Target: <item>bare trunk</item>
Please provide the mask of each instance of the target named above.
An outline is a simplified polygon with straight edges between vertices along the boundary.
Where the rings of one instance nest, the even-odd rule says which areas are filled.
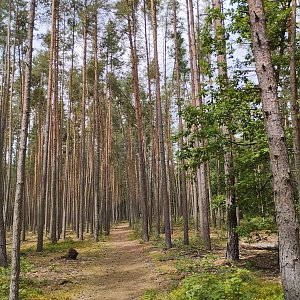
[[[98,35],[97,37],[98,31],[98,24],[97,20],[98,16],[98,2],[99,1],[95,0],[95,17],[94,48],[94,143],[95,143],[94,147],[95,151],[94,155],[95,159],[94,170],[94,238],[97,243],[99,240],[99,219],[100,199],[99,195],[100,191],[99,186],[99,178],[100,172],[99,174],[100,162],[100,150],[99,127],[99,111],[98,106],[99,106],[98,83]]]
[[[294,161],[295,177],[298,193],[298,201],[300,201],[300,123],[299,112],[298,93],[296,73],[296,9],[297,3],[296,5],[296,0],[292,0],[292,11],[290,21],[289,34],[290,66],[290,78],[291,100],[291,115],[293,134],[293,139]]]
[[[85,0],[84,9],[83,39],[84,44],[83,49],[83,59],[82,84],[83,88],[82,93],[81,121],[81,137],[80,158],[81,156],[80,163],[80,175],[79,186],[80,190],[79,195],[79,217],[78,215],[79,221],[79,229],[78,227],[79,235],[79,240],[83,240],[84,224],[84,212],[85,192],[86,188],[85,184],[86,164],[86,160],[85,137],[85,115],[86,117],[85,111],[86,107],[87,87],[87,68],[86,64],[87,60],[87,33],[88,29],[87,18],[87,1]]]
[[[142,224],[142,237],[144,241],[149,241],[148,224],[148,210],[147,187],[146,165],[145,162],[144,137],[143,130],[141,110],[140,103],[139,86],[138,63],[136,43],[135,36],[135,20],[134,7],[132,7],[132,15],[130,20],[128,17],[128,26],[130,43],[131,53],[131,58],[133,79],[135,104],[135,113],[137,125],[138,141],[139,165],[139,173],[140,177],[139,181],[140,185],[141,210]]]
[[[236,202],[234,188],[235,182],[233,172],[233,157],[232,153],[231,148],[225,151],[224,158],[224,171],[225,177],[226,197],[227,219],[227,242],[226,255],[227,259],[232,260],[238,260],[239,258],[238,236],[236,232],[237,223],[236,212]],[[224,33],[224,27],[222,21],[220,17],[216,17],[214,21],[215,35],[219,46],[217,50],[218,78],[219,77],[221,95],[226,88],[228,80],[227,68],[226,49],[226,43]],[[222,14],[222,4],[220,0],[213,0],[214,9],[220,14]],[[226,125],[223,125],[222,129],[223,133],[227,139],[231,140],[232,136],[229,131]]]
[[[294,205],[294,198],[292,186],[292,180],[285,134],[281,120],[277,91],[277,86],[271,57],[266,28],[266,19],[262,0],[248,0],[254,56],[255,56],[257,74],[261,91],[262,102],[266,132],[267,132],[269,146],[271,170],[273,175],[273,181],[274,197],[276,212],[276,220],[279,232],[279,260],[285,300],[295,300],[300,298],[300,258],[299,235],[299,228]]]
[[[196,49],[195,28],[194,23],[193,0],[186,0],[187,8],[187,14],[189,21],[189,45],[190,51],[192,86],[192,105],[196,107],[202,105],[202,102],[200,94],[200,80],[199,69],[197,65],[197,53]],[[200,224],[201,228],[201,233],[206,249],[211,250],[210,232],[209,215],[208,200],[206,178],[206,174],[205,165],[202,161],[196,171],[199,195]],[[195,143],[197,147],[201,147],[204,145],[204,141]],[[197,131],[198,127],[193,130]]]
[[[4,222],[6,225],[7,219],[7,211],[11,196],[11,191],[12,171],[13,149],[13,100],[14,78],[15,74],[16,54],[17,29],[14,36],[13,55],[12,67],[10,83],[9,91],[10,89],[9,102],[9,132],[8,153],[8,166],[7,175],[6,192],[4,206]],[[16,17],[15,15],[16,19],[18,15],[18,5],[16,8]]]
[[[19,300],[19,286],[20,264],[20,245],[21,223],[21,213],[24,190],[24,185],[25,163],[27,144],[28,128],[30,109],[30,96],[31,80],[32,58],[33,31],[34,27],[35,11],[35,0],[31,0],[29,16],[28,22],[27,45],[25,76],[25,85],[23,107],[21,125],[21,134],[19,143],[19,147],[17,163],[17,174],[14,207],[13,227],[12,248],[12,254],[10,292],[9,300]]]
[[[179,120],[178,118],[179,126],[179,132],[181,133],[183,132],[182,109],[181,91],[180,87],[179,54],[179,44],[177,30],[177,1],[175,0],[173,2],[174,23],[173,26],[174,33],[175,53],[175,64],[176,80],[176,84],[177,90],[176,88],[177,100],[178,110]],[[188,221],[189,217],[188,210],[187,194],[186,179],[186,172],[184,168],[185,161],[181,159],[180,174],[180,179],[181,185],[180,189],[182,205],[182,209],[184,226],[184,237],[183,242],[185,245],[189,244],[189,238],[188,234],[189,226]],[[184,136],[180,135],[179,145],[181,149],[184,144],[183,137]]]
[[[156,3],[152,0],[151,1],[152,28],[153,32],[154,53],[155,69],[156,91],[156,99],[157,121],[157,127],[159,142],[160,161],[161,167],[161,177],[162,189],[163,211],[164,220],[165,238],[165,243],[167,248],[172,248],[171,233],[169,199],[167,183],[166,159],[163,128],[162,112],[162,108],[160,90],[160,76],[158,56],[157,35],[157,26]]]
[[[39,204],[38,225],[38,230],[37,251],[40,252],[43,250],[43,241],[44,233],[46,200],[47,194],[48,167],[49,135],[50,122],[51,106],[51,101],[53,89],[52,87],[53,75],[53,59],[55,39],[55,33],[57,14],[56,10],[58,5],[57,0],[52,0],[52,28],[50,50],[49,68],[48,77],[47,107],[44,135],[43,156],[42,167],[41,184]]]
[[[58,128],[58,29],[56,25],[54,35],[55,35],[54,56],[54,66],[53,89],[53,94],[54,94],[52,106],[51,131],[52,136],[51,159],[51,185],[50,192],[51,196],[50,211],[50,226],[51,240],[52,244],[57,243],[58,235],[57,236],[58,220],[58,209],[57,205],[58,201],[58,185],[59,181],[58,152],[59,139]],[[59,13],[57,8],[56,13],[58,18]]]
[[[5,175],[4,166],[5,158],[4,151],[6,147],[4,146],[5,142],[5,133],[7,125],[7,114],[9,102],[10,84],[10,61],[11,57],[10,52],[11,51],[10,46],[11,21],[11,17],[12,1],[10,0],[9,3],[9,10],[7,30],[6,44],[5,53],[5,61],[2,72],[3,76],[3,82],[4,86],[1,87],[0,118],[0,266],[4,267],[8,266],[7,258],[6,245],[6,232],[5,223],[4,204],[5,200],[4,179]]]

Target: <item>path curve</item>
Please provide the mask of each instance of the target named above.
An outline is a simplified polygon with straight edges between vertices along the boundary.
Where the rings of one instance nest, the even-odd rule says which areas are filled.
[[[127,224],[122,223],[113,229],[109,239],[105,244],[103,253],[93,268],[90,267],[86,269],[83,267],[84,276],[81,282],[82,291],[73,299],[80,300],[133,300],[140,299],[144,291],[150,289],[158,289],[163,281],[155,270],[145,252],[145,246],[141,244],[136,240],[130,240],[130,235],[131,231]]]

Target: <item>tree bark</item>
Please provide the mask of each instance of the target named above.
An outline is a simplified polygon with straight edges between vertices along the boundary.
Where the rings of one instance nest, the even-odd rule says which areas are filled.
[[[162,191],[163,211],[164,219],[165,239],[165,243],[167,248],[172,248],[171,236],[170,213],[170,207],[169,199],[167,183],[166,158],[165,149],[163,128],[162,111],[161,99],[160,90],[160,76],[158,56],[157,35],[157,12],[156,3],[152,0],[151,1],[151,8],[152,24],[153,38],[154,50],[155,72],[156,96],[157,126],[159,142],[160,161],[161,167],[161,175]]]
[[[5,216],[5,201],[6,195],[4,187],[4,183],[5,171],[4,172],[5,158],[4,152],[5,148],[5,133],[7,125],[7,114],[9,106],[10,91],[11,55],[10,43],[11,39],[11,21],[12,5],[12,1],[10,0],[8,4],[9,11],[8,14],[8,18],[7,31],[5,53],[3,68],[3,86],[1,86],[0,119],[0,266],[4,267],[8,266],[7,258],[6,245],[6,239]]]
[[[49,146],[49,133],[50,125],[51,105],[51,101],[53,89],[52,87],[53,75],[53,62],[55,38],[55,33],[57,14],[56,10],[57,10],[58,0],[52,0],[52,27],[50,47],[50,56],[49,63],[48,80],[47,103],[46,119],[45,122],[44,136],[43,155],[42,166],[41,185],[38,212],[39,210],[38,219],[38,228],[37,251],[42,253],[43,247],[43,243],[45,220],[45,206],[47,194],[47,182],[48,178],[47,176],[48,172]]]
[[[98,108],[99,106],[98,83],[98,0],[95,0],[95,8],[94,43],[94,145],[95,152],[94,155],[95,159],[94,174],[94,238],[97,243],[99,240],[99,223],[100,197],[99,198],[100,191],[99,185],[100,177],[99,179],[100,172],[99,174],[100,162],[100,149],[99,126],[99,112]]]
[[[176,88],[177,100],[178,112],[179,118],[178,116],[179,128],[180,136],[179,145],[182,149],[184,143],[182,134],[183,130],[182,111],[182,104],[180,84],[179,57],[179,44],[177,30],[177,1],[173,0],[173,9],[174,17],[173,24],[174,32],[175,54],[175,61],[176,83]],[[188,221],[189,217],[188,210],[187,194],[186,179],[186,172],[184,168],[185,161],[181,160],[180,172],[181,190],[180,189],[181,195],[182,206],[184,235],[183,243],[188,246],[189,242],[189,237],[188,233],[189,227]]]
[[[87,34],[88,30],[87,9],[87,1],[85,0],[84,4],[83,35],[83,40],[84,44],[83,49],[83,58],[82,81],[82,85],[83,89],[82,92],[81,115],[81,134],[80,155],[81,159],[80,160],[80,178],[79,183],[80,187],[79,198],[79,217],[78,215],[79,221],[79,229],[78,227],[79,235],[79,240],[83,240],[84,224],[84,206],[86,185],[85,184],[86,163],[85,134],[85,119],[86,115],[85,112],[86,108],[87,86],[87,65],[86,67],[87,59]]]
[[[192,94],[192,105],[196,107],[202,105],[200,94],[200,81],[199,70],[197,64],[197,53],[196,49],[195,28],[194,23],[193,0],[186,0],[187,10],[187,14],[189,21],[189,38],[190,58],[191,62]],[[201,162],[196,171],[197,181],[198,185],[199,199],[200,221],[202,238],[204,242],[206,249],[211,250],[210,230],[208,200],[206,178],[205,163]],[[202,147],[204,142],[204,141],[194,143],[198,147]],[[199,128],[194,128],[195,131],[199,130]]]
[[[128,18],[128,27],[130,44],[131,54],[131,59],[133,79],[134,94],[135,106],[135,113],[137,125],[138,141],[139,165],[139,173],[140,177],[139,181],[140,185],[140,190],[142,226],[142,237],[144,241],[149,241],[148,224],[148,210],[147,187],[146,165],[145,162],[144,137],[143,131],[141,111],[140,103],[139,86],[138,64],[137,51],[135,37],[135,20],[134,5],[132,5],[132,16]]]
[[[54,71],[52,84],[53,86],[53,96],[52,107],[51,124],[50,122],[51,130],[51,136],[52,142],[50,154],[51,175],[50,200],[50,230],[51,240],[52,244],[56,244],[58,237],[57,233],[58,223],[58,206],[57,208],[58,200],[58,188],[59,178],[58,155],[59,138],[58,123],[59,123],[58,116],[58,37],[59,7],[58,3],[56,9],[57,23],[55,29],[53,33],[55,37],[54,50]]]
[[[235,182],[233,172],[233,157],[230,144],[230,149],[226,149],[224,156],[224,169],[226,192],[227,223],[227,239],[226,258],[230,260],[239,260],[238,234],[236,232],[237,223],[236,212],[236,202],[234,188]],[[222,20],[219,16],[223,13],[222,8],[222,4],[220,0],[214,0],[213,5],[214,9],[218,12],[217,16],[214,21],[215,36],[218,45],[217,50],[217,54],[218,74],[220,85],[220,93],[224,92],[227,86],[228,80],[227,68],[226,49],[226,43],[224,33],[224,26]],[[223,135],[230,140],[233,138],[229,131],[227,126],[224,124],[222,127]]]
[[[296,9],[297,3],[296,5],[296,0],[292,0],[292,10],[290,18],[289,37],[290,66],[290,75],[291,105],[291,117],[293,137],[294,162],[294,170],[296,183],[298,194],[298,201],[300,201],[300,123],[299,112],[298,93],[296,73]]]
[[[267,134],[269,146],[271,170],[273,175],[273,181],[274,197],[276,213],[276,220],[279,232],[279,260],[285,300],[295,300],[300,298],[300,258],[299,235],[299,227],[295,211],[291,172],[285,135],[280,115],[276,81],[270,51],[266,27],[266,19],[262,0],[248,0],[253,48],[256,64],[256,69],[261,90],[262,104],[262,108],[264,116],[265,127]]]
[[[149,178],[149,182],[148,187],[149,185],[148,195],[150,200],[148,213],[149,217],[149,226],[150,232],[152,229],[152,222],[154,215],[154,210],[158,200],[157,200],[156,196],[157,192],[156,193],[156,188],[158,184],[156,178],[157,180],[157,173],[155,155],[156,157],[156,141],[154,131],[154,124],[153,105],[153,101],[151,83],[151,74],[150,59],[151,61],[149,50],[148,32],[147,27],[148,26],[147,19],[147,13],[146,2],[147,1],[143,0],[144,20],[145,45],[147,68],[147,80],[148,102],[149,111],[150,127],[150,159],[149,157],[150,163]]]
[[[20,264],[20,245],[21,223],[21,213],[24,191],[25,163],[27,144],[28,128],[30,109],[30,99],[31,77],[32,64],[33,36],[35,13],[35,0],[31,0],[28,23],[28,28],[26,44],[27,53],[26,58],[24,96],[21,124],[21,131],[17,163],[17,174],[14,207],[13,227],[12,248],[12,254],[10,290],[9,300],[19,300],[19,286]]]

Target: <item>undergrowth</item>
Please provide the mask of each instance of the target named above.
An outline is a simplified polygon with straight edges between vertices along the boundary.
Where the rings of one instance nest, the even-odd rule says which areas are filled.
[[[174,300],[252,300],[279,300],[283,299],[282,289],[280,285],[271,281],[263,281],[248,270],[225,266],[216,268],[212,271],[205,271],[201,273],[189,276],[185,278],[180,286],[169,294],[165,299]]]
[[[246,218],[241,220],[240,224],[237,228],[236,231],[240,237],[244,237],[249,242],[251,242],[251,235],[252,235],[261,231],[269,232],[270,234],[272,233],[276,233],[277,231],[277,227],[272,217],[256,217],[252,218]]]
[[[283,300],[283,293],[281,283],[276,279],[266,279],[263,274],[254,270],[249,270],[245,268],[237,267],[231,264],[221,264],[218,255],[211,253],[207,253],[198,238],[190,238],[190,245],[184,246],[181,239],[175,239],[173,243],[174,248],[166,251],[159,251],[154,252],[155,255],[151,254],[152,258],[156,260],[157,267],[161,268],[165,261],[171,262],[176,269],[178,276],[177,285],[168,292],[161,292],[153,290],[149,290],[144,293],[142,300]],[[271,230],[269,220],[258,226],[259,220],[254,220],[250,223],[242,224],[246,227],[251,227],[250,233],[253,229],[258,230]],[[159,249],[163,249],[163,244],[155,241],[154,245]]]
[[[34,265],[29,262],[24,258],[22,256],[21,261],[21,269],[20,280],[19,299],[29,300],[36,299],[42,299],[41,296],[42,296],[42,292],[35,284],[32,280],[26,279],[26,273],[35,271],[35,269]],[[10,268],[0,268],[0,300],[4,300],[8,299],[9,295],[10,278],[10,274],[11,272]]]
[[[61,253],[59,252],[67,253],[70,248],[77,248],[75,249],[85,248],[89,246],[96,245],[92,239],[88,239],[83,241],[73,240],[73,239],[69,237],[64,240],[60,240],[55,244],[53,244],[49,241],[44,243],[42,255],[45,256],[50,253]],[[31,246],[21,250],[21,253],[35,253],[36,251],[36,246]],[[106,240],[102,236],[100,237],[101,241]]]
[[[219,267],[214,267],[192,275],[185,277],[178,287],[168,293],[159,293],[152,290],[145,292],[142,300],[283,300],[283,294],[281,286],[279,283],[269,280],[263,280],[248,270],[226,266]]]

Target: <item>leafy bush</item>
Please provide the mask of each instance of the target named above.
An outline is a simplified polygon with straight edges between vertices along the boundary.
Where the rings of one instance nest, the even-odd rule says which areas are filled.
[[[241,224],[238,226],[236,230],[239,236],[249,238],[251,234],[251,233],[260,231],[265,230],[267,230],[271,232],[276,232],[277,230],[276,224],[275,224],[274,220],[270,217],[265,218],[261,217],[253,217],[255,218],[241,220]]]
[[[251,219],[252,224],[254,224],[257,228],[258,231],[265,230],[270,230],[271,232],[275,232],[277,231],[277,227],[273,217],[255,217]]]
[[[223,194],[219,195],[214,196],[212,202],[213,208],[217,209],[218,207],[225,208],[226,206],[225,195]]]
[[[195,275],[190,276],[185,278],[181,286],[169,294],[167,299],[172,300],[283,300],[283,294],[280,284],[269,281],[263,281],[252,274],[250,271],[226,266],[227,267],[218,267],[214,273],[205,272]]]

